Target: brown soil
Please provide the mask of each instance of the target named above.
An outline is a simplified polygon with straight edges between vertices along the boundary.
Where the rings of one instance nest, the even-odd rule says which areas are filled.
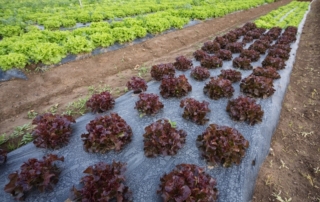
[[[89,86],[101,86],[106,85],[112,87],[114,96],[119,96],[124,90],[127,80],[132,76],[142,72],[145,67],[149,67],[153,64],[168,62],[173,62],[175,57],[182,55],[191,56],[194,51],[200,48],[203,42],[265,14],[278,7],[291,2],[291,0],[283,0],[275,3],[258,7],[247,11],[237,12],[221,18],[213,19],[185,29],[158,36],[140,44],[132,45],[122,49],[79,61],[73,62],[53,68],[41,73],[32,71],[27,73],[29,79],[25,81],[21,80],[16,80],[0,83],[0,134],[12,132],[14,127],[22,125],[31,121],[27,116],[28,111],[33,110],[38,113],[42,113],[48,110],[53,106],[58,104],[57,112],[64,112],[68,103],[87,95]],[[292,75],[291,84],[286,96],[279,127],[274,135],[272,146],[274,155],[268,156],[260,172],[253,201],[276,201],[272,194],[281,192],[281,197],[292,197],[292,201],[312,201],[311,197],[319,197],[319,180],[320,170],[316,175],[314,168],[320,167],[318,155],[320,151],[317,135],[319,126],[319,112],[316,108],[319,103],[319,95],[315,90],[319,84],[319,69],[315,66],[319,61],[319,35],[319,0],[314,3],[301,39],[301,44],[297,54],[297,60]],[[288,168],[280,168],[282,160]],[[304,139],[303,135],[313,131],[312,135],[307,135]],[[150,79],[147,73],[143,78]],[[310,175],[311,181],[304,177]]]

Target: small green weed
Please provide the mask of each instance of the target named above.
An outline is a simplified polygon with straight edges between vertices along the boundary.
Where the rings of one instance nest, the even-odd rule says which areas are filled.
[[[107,91],[111,93],[113,89],[108,85],[100,85],[97,87],[93,86],[89,86],[88,89],[88,94],[91,95],[98,93],[104,92]]]
[[[70,115],[83,115],[86,111],[86,103],[89,98],[90,97],[83,97],[85,98],[80,98],[74,102],[68,103],[67,108],[66,106],[66,110],[67,111],[63,112],[63,114]]]
[[[6,133],[4,133],[0,135],[0,145],[6,142],[7,142],[8,138],[7,139]]]
[[[31,133],[27,133],[25,134],[24,134],[19,144],[19,146],[25,145],[26,144],[32,141],[33,141],[34,138],[33,137]]]
[[[169,120],[169,122],[172,128],[176,128],[177,125],[176,122]]]
[[[28,111],[27,115],[28,119],[33,119],[39,114],[33,110],[29,110],[31,111]]]
[[[145,74],[149,71],[150,67],[143,66],[139,68],[138,72],[138,76],[141,77],[145,76]]]
[[[52,106],[46,111],[51,113],[54,114],[57,112],[59,104],[56,104]]]

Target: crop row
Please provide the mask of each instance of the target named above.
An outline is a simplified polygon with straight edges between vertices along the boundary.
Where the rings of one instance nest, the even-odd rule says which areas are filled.
[[[185,75],[175,76],[175,70],[186,71],[191,69],[190,73],[192,78],[202,81],[210,77],[208,70],[222,67],[223,61],[232,60],[232,53],[241,53],[234,60],[246,61],[245,66],[234,61],[233,66],[244,70],[254,69],[250,63],[258,60],[261,55],[267,55],[266,59],[262,63],[262,67],[256,67],[250,75],[241,80],[241,73],[233,69],[223,70],[219,76],[210,78],[203,88],[203,93],[211,99],[232,98],[234,90],[232,83],[240,82],[240,90],[245,95],[228,101],[226,110],[232,120],[246,122],[251,125],[261,122],[264,112],[254,98],[266,98],[272,96],[275,90],[273,86],[273,80],[281,78],[277,71],[283,69],[291,51],[290,44],[296,40],[297,27],[288,27],[282,34],[282,29],[277,27],[268,30],[256,27],[255,23],[247,23],[241,28],[237,28],[224,35],[204,43],[202,48],[194,53],[194,57],[200,61],[200,66],[193,68],[192,61],[183,56],[177,57],[175,63],[158,64],[151,67],[151,76],[160,83],[159,94],[165,99],[173,97],[181,98],[193,90]],[[216,201],[218,193],[215,180],[209,175],[205,174],[203,169],[191,164],[179,164],[171,173],[162,175],[159,192],[165,201],[183,201],[188,199],[210,201]],[[240,164],[250,144],[239,131],[230,127],[210,124],[203,133],[196,138],[197,146],[206,162],[210,166],[218,164],[227,167]],[[129,188],[124,185],[124,164],[117,162],[110,164],[100,163],[87,167],[84,172],[86,176],[80,179],[84,186],[80,189],[72,188],[74,201],[98,201],[102,199],[108,200],[115,198],[128,200],[130,196]],[[125,120],[116,113],[103,116],[98,116],[86,125],[87,132],[81,135],[84,151],[92,153],[105,153],[111,150],[120,151],[131,142],[133,134],[132,130]],[[23,199],[32,188],[37,186],[40,190],[51,189],[57,182],[60,171],[53,161],[64,161],[64,157],[59,157],[55,155],[48,155],[41,160],[30,159],[22,165],[20,170],[9,175],[9,181],[4,190],[18,199]],[[144,156],[151,157],[176,155],[186,142],[187,131],[177,129],[173,123],[166,119],[160,119],[145,127],[143,136],[144,148]],[[35,126],[32,132],[35,146],[40,148],[57,149],[67,145],[72,134],[71,124],[76,121],[70,116],[47,114],[38,115],[32,122]],[[153,115],[159,112],[165,106],[159,100],[159,96],[149,93],[143,93],[148,87],[145,81],[141,78],[133,77],[127,84],[128,89],[140,94],[135,107],[142,115]],[[196,100],[192,98],[185,98],[180,101],[180,106],[183,110],[182,117],[196,124],[202,125],[210,120],[205,116],[210,112],[209,102]],[[108,91],[92,95],[85,105],[95,113],[106,112],[114,108],[116,102]],[[0,163],[5,163],[6,157],[0,149]],[[249,49],[245,49],[244,45],[252,42]]]
[[[122,43],[146,36],[148,33],[155,34],[160,33],[171,28],[181,28],[193,18],[204,19],[211,17],[223,16],[228,13],[238,10],[244,10],[264,3],[264,0],[252,0],[245,2],[237,0],[222,4],[218,4],[213,7],[208,4],[204,10],[201,6],[189,9],[180,9],[163,11],[143,16],[132,18],[126,18],[121,21],[115,21],[111,23],[105,22],[97,22],[91,23],[90,27],[81,28],[70,31],[60,31],[40,30],[33,26],[28,26],[28,32],[15,36],[15,31],[8,26],[4,27],[8,35],[13,37],[6,37],[0,41],[0,68],[3,70],[8,70],[12,68],[23,68],[28,64],[35,64],[39,63],[48,64],[56,64],[69,54],[87,53],[98,47],[107,47],[115,43]]]
[[[141,15],[153,12],[164,11],[170,9],[182,8],[189,3],[184,0],[176,1],[174,2],[164,1],[160,4],[157,4],[153,1],[148,0],[143,4],[137,1],[132,1],[120,3],[118,2],[105,2],[98,4],[91,4],[81,7],[78,5],[71,5],[68,7],[47,7],[37,10],[27,7],[17,9],[16,13],[13,13],[12,9],[3,10],[3,15],[1,19],[2,24],[1,27],[0,35],[4,36],[8,36],[9,32],[8,29],[16,29],[15,35],[20,33],[24,31],[20,29],[27,25],[31,25],[35,24],[42,25],[48,29],[56,29],[62,27],[71,27],[75,26],[77,22],[80,23],[97,22],[105,20],[110,20],[116,18],[122,18],[137,15]],[[12,16],[14,16],[14,20],[12,20]]]
[[[220,10],[227,13],[242,9],[247,9],[254,6],[260,5],[266,2],[273,2],[273,0],[252,0],[245,3],[242,1],[221,1],[213,0],[209,1],[185,0],[174,1],[174,2],[166,0],[158,1],[146,0],[142,2],[141,1],[133,0],[127,2],[107,1],[106,0],[99,3],[91,4],[81,7],[76,4],[72,4],[62,7],[45,7],[40,9],[36,9],[32,7],[22,7],[12,4],[0,6],[2,14],[0,21],[0,36],[11,36],[9,30],[15,30],[15,35],[24,30],[19,29],[27,25],[34,24],[43,25],[47,28],[54,29],[61,27],[70,27],[75,26],[77,22],[85,23],[94,22],[116,18],[122,18],[136,15],[140,15],[158,11],[173,10],[186,11],[187,15],[191,13],[196,18],[204,19],[209,17],[213,17],[216,15],[212,15],[213,5],[214,5],[216,11]],[[208,9],[212,11],[207,12]]]
[[[308,9],[310,2],[304,2],[292,1],[292,2],[275,10],[271,12],[266,15],[262,16],[256,20],[255,19],[256,26],[264,28],[269,29],[276,26],[278,27],[285,28],[289,26],[298,26],[301,21],[302,20],[305,13]]]

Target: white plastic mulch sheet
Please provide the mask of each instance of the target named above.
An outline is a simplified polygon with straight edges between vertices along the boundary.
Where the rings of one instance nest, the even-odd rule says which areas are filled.
[[[71,187],[79,184],[80,178],[84,176],[83,171],[89,166],[101,161],[110,163],[114,160],[127,163],[126,182],[133,194],[133,201],[141,202],[162,201],[161,197],[157,193],[161,177],[174,169],[177,164],[184,163],[194,164],[206,168],[206,172],[216,179],[219,192],[218,202],[246,202],[251,200],[253,189],[259,168],[269,151],[271,137],[277,125],[286,88],[289,83],[290,76],[299,42],[300,34],[298,34],[296,42],[291,47],[290,59],[286,62],[286,69],[278,71],[282,78],[274,81],[275,91],[274,95],[266,99],[257,99],[257,103],[261,104],[264,114],[262,123],[251,126],[243,122],[236,122],[231,120],[226,111],[227,99],[212,100],[203,94],[203,87],[209,80],[202,82],[197,81],[190,77],[190,70],[185,72],[177,71],[176,75],[185,74],[192,86],[192,92],[183,98],[191,97],[200,101],[204,100],[208,101],[211,111],[208,115],[210,120],[206,125],[200,126],[181,118],[183,110],[179,107],[180,99],[173,98],[167,99],[160,98],[164,105],[164,109],[155,116],[145,116],[140,119],[138,111],[134,109],[138,96],[130,92],[117,99],[115,108],[107,113],[116,112],[130,125],[133,131],[132,141],[120,152],[109,152],[105,154],[95,154],[84,152],[81,134],[86,133],[85,126],[93,119],[102,114],[93,114],[89,113],[77,119],[77,123],[73,125],[74,131],[69,143],[70,144],[52,153],[65,156],[65,162],[58,164],[62,171],[58,183],[52,192],[41,193],[36,190],[27,195],[26,201],[35,202],[64,201],[69,197]],[[200,157],[200,153],[196,145],[196,139],[206,128],[211,123],[233,127],[239,131],[250,143],[245,156],[240,165],[234,165],[229,168],[219,166],[212,169],[208,168],[205,160]],[[162,118],[166,118],[177,123],[177,128],[185,130],[187,134],[186,143],[176,156],[149,158],[145,157],[143,150],[143,136],[145,127]],[[10,194],[5,193],[3,188],[9,181],[7,176],[14,171],[19,170],[21,165],[30,158],[41,158],[52,151],[37,148],[31,143],[8,154],[8,162],[0,167],[0,201],[14,201]],[[147,93],[154,93],[159,95],[159,82],[152,81],[148,83]],[[224,62],[223,67],[210,71],[212,77],[220,74],[221,69],[232,69],[232,61]],[[237,98],[240,94],[239,82],[233,84],[235,92],[232,98]],[[266,55],[262,55],[261,59],[251,64],[255,67],[260,66]],[[243,78],[251,74],[252,70],[240,70]],[[298,33],[301,33],[306,16],[298,28]],[[193,61],[194,66],[198,66],[199,62]],[[234,59],[240,54],[233,54]]]

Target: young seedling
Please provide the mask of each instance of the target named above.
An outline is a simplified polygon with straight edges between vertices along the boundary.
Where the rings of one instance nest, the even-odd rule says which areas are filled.
[[[18,145],[14,145],[16,144],[10,142],[10,143],[7,144],[7,150],[11,151],[16,149],[17,147],[18,149]]]
[[[33,141],[34,138],[33,137],[31,133],[27,133],[25,134],[24,134],[19,144],[19,146],[21,146]]]
[[[1,145],[6,142],[7,142],[8,139],[6,133],[4,133],[0,135],[0,145]]]
[[[309,136],[313,135],[314,132],[312,131],[310,132],[301,132],[301,134],[305,139],[308,135]]]
[[[177,124],[176,122],[169,120],[168,120],[172,128],[176,128]]]
[[[280,196],[281,194],[281,189],[277,195],[274,191],[272,195],[272,196],[276,197],[276,200],[280,202],[288,202],[292,201],[292,200],[291,196],[290,198],[284,198],[284,199]]]
[[[121,91],[120,88],[117,87],[115,90],[115,92],[119,97],[121,95]]]
[[[280,165],[279,169],[284,168],[289,169],[285,164],[285,162],[281,159],[280,158],[281,163],[281,167]]]
[[[273,184],[273,180],[271,175],[270,174],[266,176],[265,185],[267,186],[271,186]]]
[[[21,126],[17,126],[14,130],[12,134],[11,133],[9,137],[12,138],[19,137],[26,134],[30,132],[33,127],[32,128],[31,123],[26,123],[28,124],[25,124]]]
[[[270,160],[269,163],[269,167],[272,168],[273,166],[273,160]]]
[[[307,179],[312,186],[314,186],[314,178],[312,178],[310,174],[302,173],[304,172],[299,171],[299,172],[303,177]]]
[[[33,110],[29,110],[31,111],[28,111],[27,115],[28,119],[33,119],[39,114]]]
[[[139,68],[138,71],[138,76],[140,77],[144,77],[146,73],[150,70],[150,67],[143,66]]]
[[[68,103],[67,108],[66,106],[66,110],[67,111],[63,112],[63,116],[64,114],[69,115],[83,115],[86,111],[87,110],[86,107],[86,102],[88,101],[89,97],[87,96],[88,97],[80,98],[77,100],[73,102]]]
[[[50,109],[46,111],[49,112],[53,114],[55,114],[57,112],[59,104],[58,103],[54,105],[49,108]]]
[[[99,93],[107,91],[111,93],[112,93],[112,87],[109,87],[111,86],[104,84],[106,85],[101,85],[101,84],[97,87],[93,86],[89,86],[88,89],[88,94],[91,96],[96,93]]]

